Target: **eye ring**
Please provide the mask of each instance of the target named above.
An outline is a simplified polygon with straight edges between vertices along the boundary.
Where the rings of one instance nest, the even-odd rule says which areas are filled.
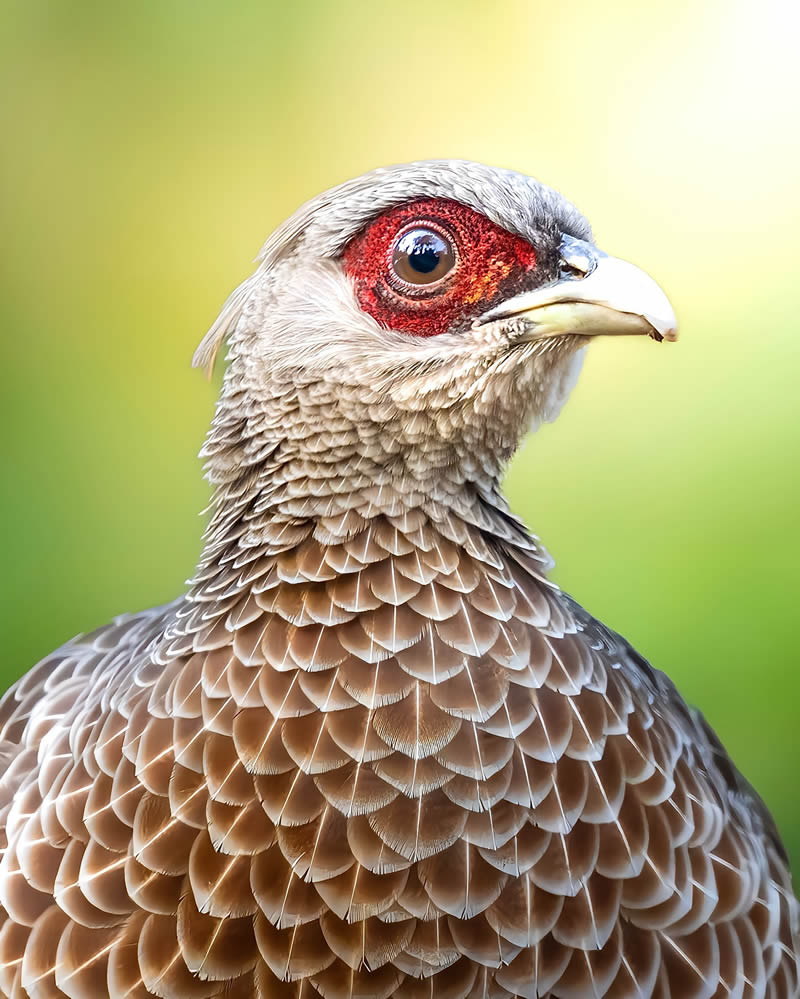
[[[407,297],[419,299],[435,295],[452,279],[460,264],[460,254],[456,238],[450,230],[435,222],[422,218],[407,224],[399,230],[388,249],[387,256],[387,272],[389,285],[397,292]],[[418,264],[410,265],[410,249],[418,250]],[[398,273],[398,266],[413,279],[409,280]],[[436,278],[435,273],[438,268],[442,274]],[[400,249],[405,238],[407,246]],[[434,280],[426,280],[429,274]],[[418,276],[421,280],[412,280]]]

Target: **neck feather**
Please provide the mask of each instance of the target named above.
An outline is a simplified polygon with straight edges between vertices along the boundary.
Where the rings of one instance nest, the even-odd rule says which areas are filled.
[[[377,410],[366,420],[363,400],[348,407],[347,392],[308,393],[295,384],[258,400],[231,381],[223,392],[203,453],[215,492],[204,550],[188,592],[164,638],[159,658],[163,660],[223,646],[252,620],[261,620],[268,592],[291,593],[292,607],[280,607],[281,618],[313,631],[313,614],[307,607],[335,580],[358,580],[365,570],[386,572],[392,581],[409,572],[415,586],[435,576],[455,587],[477,585],[475,573],[496,579],[526,578],[550,596],[547,604],[557,607],[556,589],[545,577],[552,564],[548,554],[509,511],[498,485],[509,448],[486,436],[466,441],[463,429],[449,437],[430,418]]]

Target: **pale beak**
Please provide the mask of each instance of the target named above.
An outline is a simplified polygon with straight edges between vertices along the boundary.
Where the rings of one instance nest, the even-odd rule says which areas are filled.
[[[604,255],[590,244],[566,235],[561,242],[562,277],[554,283],[513,297],[481,317],[481,323],[506,318],[525,320],[524,339],[537,340],[566,334],[595,335],[648,335],[658,340],[677,340],[677,320],[665,293],[646,273],[626,261]]]

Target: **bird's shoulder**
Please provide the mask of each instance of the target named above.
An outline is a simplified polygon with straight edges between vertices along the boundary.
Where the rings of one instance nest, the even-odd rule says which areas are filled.
[[[18,745],[36,712],[42,714],[45,703],[50,717],[55,703],[61,704],[61,712],[80,703],[90,688],[101,686],[110,693],[118,682],[128,674],[158,640],[173,615],[177,601],[133,613],[121,614],[106,624],[90,632],[79,634],[51,652],[20,677],[0,698],[0,746]]]
[[[599,651],[608,668],[622,671],[638,705],[665,720],[677,735],[686,755],[714,789],[725,812],[734,814],[740,821],[744,817],[755,835],[769,844],[784,863],[788,865],[788,857],[773,818],[766,804],[736,766],[721,740],[699,708],[687,703],[668,674],[655,667],[624,637],[594,617],[572,597],[565,594],[565,599],[580,630],[592,647]]]

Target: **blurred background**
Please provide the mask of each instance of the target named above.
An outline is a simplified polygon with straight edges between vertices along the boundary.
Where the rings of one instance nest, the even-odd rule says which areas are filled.
[[[193,349],[272,228],[317,191],[378,165],[424,157],[467,157],[526,171],[562,190],[591,218],[599,245],[648,269],[667,288],[682,322],[678,345],[612,340],[593,344],[578,388],[559,421],[527,441],[507,476],[511,501],[557,557],[556,580],[672,676],[687,697],[702,707],[743,770],[769,804],[800,868],[798,585],[800,454],[797,258],[800,72],[796,52],[798,10],[781,0],[623,3],[440,0],[434,4],[158,1],[131,4],[5,0],[0,10],[0,312],[3,358],[0,506],[2,682],[8,684],[54,646],[116,614],[172,599],[194,568],[208,495],[197,458],[217,390],[188,366]]]

